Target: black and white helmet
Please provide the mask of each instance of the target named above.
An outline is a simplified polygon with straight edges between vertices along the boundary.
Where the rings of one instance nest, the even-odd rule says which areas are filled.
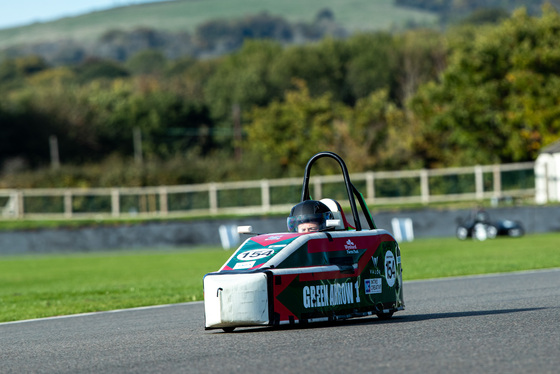
[[[330,209],[322,202],[313,200],[306,200],[294,206],[291,211],[290,215],[287,219],[288,232],[298,232],[298,227],[304,223],[316,223],[318,226],[316,232],[326,228],[326,221],[329,219],[333,219],[333,215]]]

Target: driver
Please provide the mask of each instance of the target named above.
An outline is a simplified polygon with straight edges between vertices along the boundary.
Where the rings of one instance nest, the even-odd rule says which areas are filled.
[[[294,206],[291,211],[290,215],[287,219],[287,224],[289,232],[307,233],[320,231],[326,228],[326,220],[333,219],[333,215],[329,208],[323,202],[312,200],[306,200]]]

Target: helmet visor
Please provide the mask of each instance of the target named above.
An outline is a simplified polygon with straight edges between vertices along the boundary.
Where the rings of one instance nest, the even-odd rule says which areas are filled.
[[[298,227],[303,224],[310,223],[316,224],[315,225],[311,231],[318,231],[322,230],[326,228],[326,220],[332,218],[332,212],[324,212],[326,213],[302,214],[304,215],[291,216],[287,218],[287,226],[289,232],[299,232]]]

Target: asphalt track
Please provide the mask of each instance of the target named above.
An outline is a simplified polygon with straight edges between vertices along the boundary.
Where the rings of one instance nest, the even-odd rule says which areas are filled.
[[[0,324],[0,373],[250,373],[264,372],[317,373],[387,372],[396,373],[560,373],[560,269],[542,271],[412,282],[404,282],[406,311],[396,313],[390,321],[381,321],[374,317],[304,328],[247,328],[224,334],[221,330],[203,330],[203,303],[192,303]]]

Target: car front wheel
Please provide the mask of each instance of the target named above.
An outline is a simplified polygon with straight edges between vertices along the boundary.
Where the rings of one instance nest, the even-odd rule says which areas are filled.
[[[459,240],[466,240],[466,239],[468,236],[468,232],[467,228],[461,226],[459,227],[458,227],[456,231],[456,235]]]

